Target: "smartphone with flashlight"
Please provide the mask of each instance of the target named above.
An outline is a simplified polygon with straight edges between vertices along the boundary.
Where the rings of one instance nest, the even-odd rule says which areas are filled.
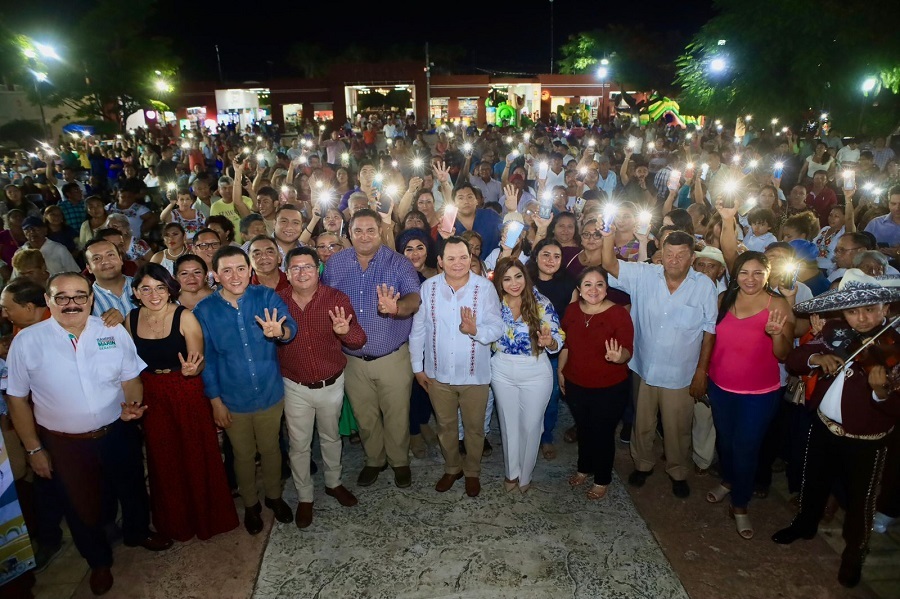
[[[440,226],[440,230],[455,233],[455,223],[458,212],[458,208],[454,205],[445,205]]]
[[[547,178],[548,173],[549,169],[549,163],[545,161],[539,162],[538,173],[538,178],[542,180]]]
[[[505,237],[504,235],[503,245],[509,248],[514,248],[524,230],[524,223],[514,220],[507,222]]]
[[[579,215],[582,213],[587,201],[584,197],[578,197],[575,201],[573,209],[575,214]]]
[[[851,170],[843,171],[843,190],[853,190],[856,186],[855,171]]]

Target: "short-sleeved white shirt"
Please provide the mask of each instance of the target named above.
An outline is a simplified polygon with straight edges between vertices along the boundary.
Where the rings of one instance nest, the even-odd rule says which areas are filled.
[[[8,360],[8,394],[17,397],[25,397],[32,393],[35,418],[38,424],[50,430],[73,434],[89,432],[110,424],[121,416],[121,404],[125,399],[121,384],[137,377],[146,365],[139,357],[132,339],[122,326],[106,327],[101,318],[90,316],[77,344],[54,318],[30,326],[20,332],[12,342]]]
[[[610,285],[620,288],[631,295],[632,306],[631,313],[634,324],[635,352],[628,366],[649,385],[670,389],[681,389],[689,386],[697,366],[704,333],[715,334],[717,314],[717,295],[715,286],[708,276],[690,269],[685,279],[674,293],[669,293],[662,265],[619,261],[619,278],[610,277]]]

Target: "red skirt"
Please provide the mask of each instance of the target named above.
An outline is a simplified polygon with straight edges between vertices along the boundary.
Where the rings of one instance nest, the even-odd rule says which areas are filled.
[[[195,536],[202,540],[236,528],[239,522],[225,474],[210,403],[205,395],[201,376],[183,377],[180,372],[157,374],[145,371],[142,375],[144,403],[148,406],[143,418],[148,462],[151,508],[154,526],[157,531],[173,539],[184,542]]]

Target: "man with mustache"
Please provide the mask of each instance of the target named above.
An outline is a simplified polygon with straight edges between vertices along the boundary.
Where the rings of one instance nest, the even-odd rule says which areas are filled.
[[[150,530],[149,501],[145,485],[140,434],[134,422],[143,415],[141,373],[146,364],[139,358],[130,336],[122,326],[107,327],[101,318],[90,316],[93,293],[89,281],[75,272],[55,274],[50,280],[45,300],[53,318],[27,327],[15,338],[10,349],[8,399],[11,417],[36,475],[52,482],[63,501],[67,521],[76,546],[91,567],[90,586],[95,595],[104,595],[112,586],[112,550],[104,530],[109,518],[108,504],[118,500],[122,508],[124,544],[161,552],[171,546],[172,541]],[[29,392],[35,407],[29,405]]]

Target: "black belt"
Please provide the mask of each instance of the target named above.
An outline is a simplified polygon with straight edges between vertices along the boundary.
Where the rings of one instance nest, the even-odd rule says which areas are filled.
[[[87,439],[98,439],[104,437],[109,431],[113,424],[110,424],[95,430],[83,433],[67,433],[44,428],[47,433],[57,436],[65,438],[82,440]]]
[[[357,356],[361,359],[368,362],[383,358],[394,353],[400,349],[400,346],[394,350],[385,354],[378,356]]]
[[[297,383],[310,389],[319,389],[330,386],[336,382],[341,376],[342,372],[338,372],[338,373],[331,377],[327,379],[307,384],[305,383]]]

